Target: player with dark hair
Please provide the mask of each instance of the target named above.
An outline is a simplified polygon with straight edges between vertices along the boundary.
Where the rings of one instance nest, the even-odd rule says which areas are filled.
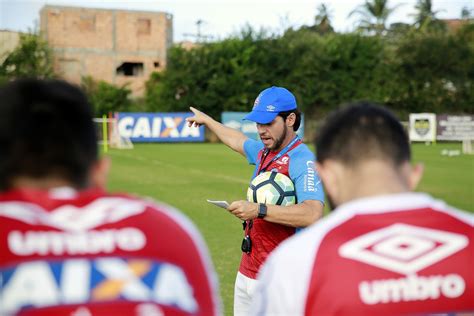
[[[170,207],[126,195],[109,194],[104,191],[110,161],[98,158],[97,139],[90,104],[81,90],[65,82],[24,79],[8,83],[0,89],[0,315],[29,315],[33,316],[52,315],[144,315],[218,315],[220,311],[215,275],[205,245],[191,222]]]
[[[410,143],[402,126],[392,114],[383,108],[369,103],[361,103],[346,107],[330,115],[319,134],[316,144],[318,156],[317,164],[328,198],[335,209],[333,213],[284,243],[274,251],[262,269],[251,315],[428,315],[453,315],[474,312],[474,216],[452,208],[426,194],[411,192],[421,178],[422,167],[411,165]]]
[[[322,216],[324,194],[314,164],[314,155],[296,134],[301,121],[301,115],[297,108],[296,99],[292,93],[283,87],[271,87],[262,91],[256,99],[252,111],[244,118],[256,123],[258,133],[261,141],[250,139],[239,131],[225,126],[198,110],[191,108],[195,115],[188,119],[189,123],[197,126],[204,124],[214,132],[226,145],[247,158],[249,163],[255,165],[255,169],[252,179],[265,171],[275,171],[289,177],[295,185],[297,204],[288,206],[271,205],[262,203],[255,203],[242,200],[231,203],[228,209],[232,214],[244,221],[245,236],[242,248],[243,253],[234,289],[234,315],[247,315],[256,284],[256,277],[260,267],[272,250],[282,241],[295,233],[297,228],[305,227],[313,223]]]

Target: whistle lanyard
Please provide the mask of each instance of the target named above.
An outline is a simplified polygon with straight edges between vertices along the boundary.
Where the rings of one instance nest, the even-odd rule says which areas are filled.
[[[259,168],[257,172],[257,176],[261,173],[266,171],[266,170],[272,163],[280,158],[284,155],[299,141],[299,137],[295,135],[295,138],[284,148],[275,156],[268,163],[265,167],[262,167],[263,164],[269,152],[268,148],[265,150],[259,163]]]

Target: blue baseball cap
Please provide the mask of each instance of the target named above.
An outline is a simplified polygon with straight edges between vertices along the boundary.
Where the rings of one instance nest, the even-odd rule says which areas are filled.
[[[296,98],[290,91],[282,87],[273,86],[262,91],[258,96],[255,101],[252,111],[244,117],[244,120],[249,120],[261,124],[267,124],[274,120],[278,113],[293,110],[297,108]]]

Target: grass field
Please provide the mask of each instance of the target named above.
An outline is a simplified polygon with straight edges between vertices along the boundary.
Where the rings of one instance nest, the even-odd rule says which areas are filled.
[[[207,203],[205,199],[221,199],[229,201],[245,199],[247,187],[253,168],[247,164],[246,159],[221,144],[139,144],[132,150],[111,150],[108,154],[112,159],[112,168],[108,187],[112,191],[129,192],[143,196],[148,196],[179,208],[195,223],[202,233],[208,245],[219,279],[225,315],[232,315],[233,285],[241,254],[240,245],[242,234],[242,226],[239,220],[223,210]],[[440,144],[429,146],[418,144],[413,146],[414,161],[425,163],[425,175],[418,190],[428,192],[436,197],[444,199],[453,206],[474,212],[474,156],[465,155],[450,157],[440,155],[443,149],[461,149],[460,144]]]

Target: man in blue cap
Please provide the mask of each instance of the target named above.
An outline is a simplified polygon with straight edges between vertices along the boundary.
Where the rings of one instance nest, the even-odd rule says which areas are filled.
[[[239,270],[236,279],[234,297],[234,315],[246,315],[256,286],[257,273],[270,252],[285,239],[294,234],[297,228],[305,227],[313,223],[322,216],[324,201],[324,195],[321,183],[315,168],[314,155],[298,137],[296,133],[302,120],[294,95],[285,88],[273,86],[262,91],[256,99],[252,110],[244,119],[256,122],[258,133],[261,141],[249,139],[241,132],[223,125],[197,109],[191,107],[194,116],[187,119],[189,125],[205,125],[218,136],[221,141],[234,150],[246,157],[249,163],[256,166],[252,179],[262,172],[269,171],[275,171],[286,175],[294,182],[298,204],[288,206],[268,205],[261,203],[255,203],[244,200],[236,201],[230,204],[228,211],[245,222],[245,236],[249,237],[251,247],[243,252]]]

